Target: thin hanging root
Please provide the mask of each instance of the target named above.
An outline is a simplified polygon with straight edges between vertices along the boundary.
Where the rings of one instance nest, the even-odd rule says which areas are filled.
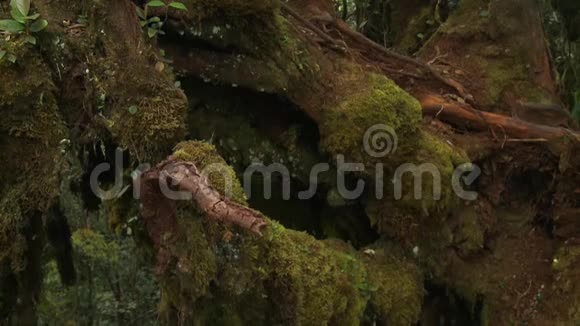
[[[192,199],[206,216],[219,221],[233,223],[262,237],[262,232],[267,225],[265,216],[257,211],[239,204],[225,197],[212,187],[206,177],[200,173],[196,166],[192,163],[178,160],[171,156],[167,161],[161,163],[153,169],[141,175],[141,188],[144,194],[149,194],[149,200],[143,201],[143,215],[145,219],[158,218],[166,218],[157,214],[174,215],[175,211],[162,210],[158,207],[174,207],[174,204],[165,204],[179,199]],[[155,193],[154,198],[150,197],[152,189]]]

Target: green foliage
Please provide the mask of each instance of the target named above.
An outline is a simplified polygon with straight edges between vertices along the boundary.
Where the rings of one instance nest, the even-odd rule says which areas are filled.
[[[147,30],[147,34],[149,38],[154,38],[158,35],[163,35],[165,34],[162,28],[167,19],[167,15],[170,9],[171,8],[182,11],[187,11],[187,7],[182,3],[177,1],[173,1],[167,4],[165,2],[158,0],[150,0],[145,6],[144,10],[138,7],[137,8],[137,13],[140,19],[140,23],[141,27]],[[154,16],[149,18],[148,12],[150,8],[165,8],[165,18],[163,22],[160,17]]]
[[[0,20],[0,31],[13,34],[26,33],[26,41],[31,44],[36,44],[36,38],[29,34],[33,33],[37,33],[45,29],[48,25],[48,21],[44,19],[39,19],[40,15],[38,14],[30,14],[30,0],[11,0],[10,4],[11,10],[10,12],[12,19]]]
[[[103,231],[88,229],[78,229],[72,236],[76,267],[78,276],[77,284],[71,287],[63,287],[60,282],[59,274],[54,261],[49,261],[45,266],[45,275],[43,295],[39,307],[39,316],[42,324],[51,325],[75,324],[80,325],[112,325],[129,324],[156,325],[157,303],[160,299],[158,287],[154,276],[144,263],[140,261],[135,242],[131,239],[106,235],[103,227]]]
[[[10,5],[10,12],[12,19],[6,19],[0,20],[0,34],[4,33],[9,35],[0,40],[0,62],[4,59],[11,63],[16,63],[17,57],[13,52],[8,50],[8,42],[12,37],[12,35],[22,35],[22,41],[29,44],[36,45],[37,41],[36,37],[32,35],[41,31],[47,27],[48,23],[45,19],[39,19],[40,15],[38,14],[30,14],[30,0],[11,0]]]
[[[574,1],[563,1],[543,2],[542,15],[544,19],[544,25],[547,44],[549,45],[555,69],[558,74],[558,80],[564,92],[566,102],[571,105],[573,117],[580,122],[580,102],[574,94],[580,92],[580,40],[577,35],[579,29],[572,23],[576,21],[580,22],[580,11],[577,10],[578,2]]]

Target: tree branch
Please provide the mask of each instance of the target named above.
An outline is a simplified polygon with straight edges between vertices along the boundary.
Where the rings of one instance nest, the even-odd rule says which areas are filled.
[[[142,198],[144,217],[148,219],[156,219],[163,220],[175,214],[174,204],[168,202],[176,200],[175,198],[169,198],[164,191],[173,188],[191,195],[198,207],[206,216],[219,221],[234,223],[260,236],[267,225],[266,218],[259,212],[239,204],[224,196],[211,186],[206,176],[202,175],[193,163],[178,160],[172,156],[166,161],[161,163],[153,169],[143,174],[141,178],[142,183],[141,187],[144,200]]]
[[[436,117],[444,121],[457,125],[468,125],[473,128],[483,130],[493,127],[497,128],[507,136],[523,139],[536,138],[542,138],[548,140],[552,140],[568,136],[580,142],[580,135],[568,129],[531,123],[518,119],[492,113],[480,111],[459,103],[452,103],[445,101],[441,98],[430,95],[424,95],[420,100],[424,114]],[[480,116],[485,117],[483,122]]]

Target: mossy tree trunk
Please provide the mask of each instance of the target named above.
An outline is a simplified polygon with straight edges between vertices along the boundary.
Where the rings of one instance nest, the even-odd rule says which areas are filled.
[[[336,19],[315,28],[294,17],[315,17],[326,11],[335,17],[331,1],[290,1],[287,5],[274,0],[187,0],[188,13],[152,11],[153,15],[167,15],[166,36],[149,40],[141,29],[134,4],[127,0],[86,1],[34,0],[34,8],[50,22],[36,47],[25,43],[21,36],[3,40],[0,47],[17,57],[16,63],[0,61],[0,241],[0,317],[7,322],[35,323],[34,306],[39,290],[42,225],[53,207],[71,205],[60,197],[67,191],[84,200],[86,211],[103,210],[88,184],[91,171],[100,163],[111,163],[115,146],[120,146],[133,167],[145,162],[155,165],[171,155],[200,168],[216,163],[226,167],[224,175],[234,181],[231,203],[248,206],[234,167],[258,158],[268,165],[282,158],[298,162],[291,171],[297,181],[310,180],[301,168],[328,161],[337,175],[337,157],[364,164],[365,171],[348,176],[365,180],[373,188],[354,202],[337,204],[344,211],[349,204],[357,211],[347,225],[361,225],[356,216],[369,217],[376,238],[358,251],[343,239],[321,239],[284,227],[268,216],[262,238],[231,225],[204,218],[210,209],[190,203],[169,203],[168,214],[149,214],[135,238],[152,252],[163,295],[159,310],[166,324],[224,324],[353,325],[369,323],[410,326],[429,315],[432,302],[424,298],[424,281],[444,287],[472,306],[470,319],[494,324],[515,321],[541,324],[577,322],[578,280],[572,270],[578,263],[574,242],[579,211],[577,134],[541,119],[525,123],[540,134],[513,133],[525,124],[513,117],[528,103],[561,105],[538,8],[533,0],[501,1],[462,1],[427,41],[405,43],[405,36],[395,38],[395,46],[406,50],[420,48],[419,57],[430,65],[380,49]],[[376,199],[375,169],[381,163],[387,176],[405,163],[434,165],[441,172],[441,198],[416,200],[411,186],[405,188],[399,201],[386,185],[384,198]],[[398,150],[383,158],[371,157],[362,145],[367,131],[377,124],[388,124],[399,137]],[[477,184],[478,200],[465,202],[453,193],[455,168],[470,161],[479,165],[484,172]],[[108,202],[114,223],[123,223],[132,212],[140,216],[140,202],[120,193]],[[446,106],[467,110],[483,123],[462,125],[460,111],[443,112]],[[335,180],[320,181],[327,198],[338,186]],[[210,175],[211,188],[225,193],[224,180]],[[331,215],[325,222],[326,230],[340,228],[339,218]],[[489,122],[479,110],[509,115]],[[442,109],[424,120],[421,111],[434,113],[424,98]],[[429,198],[434,196],[433,180],[423,180]],[[195,134],[212,141],[216,132],[215,146],[191,139]],[[265,98],[273,105],[253,108],[243,102],[257,105]],[[392,10],[406,12],[402,2],[394,1]],[[224,127],[207,135],[207,124]],[[240,129],[252,135],[246,139],[236,138]],[[425,22],[425,9],[412,22]],[[224,98],[207,97],[208,88]],[[178,85],[176,74],[191,82]],[[415,180],[405,177],[401,183],[409,186]],[[68,25],[82,16],[82,25]]]

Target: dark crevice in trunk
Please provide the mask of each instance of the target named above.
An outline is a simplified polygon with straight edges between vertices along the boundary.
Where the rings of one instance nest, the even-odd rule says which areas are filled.
[[[243,184],[246,177],[248,186],[246,190],[250,206],[277,220],[286,227],[296,230],[307,232],[318,239],[337,238],[347,241],[357,248],[365,246],[375,241],[378,237],[363,209],[360,201],[349,201],[336,198],[336,170],[331,165],[329,171],[320,173],[317,178],[315,194],[307,199],[300,199],[299,194],[309,189],[311,168],[316,164],[330,162],[329,158],[318,150],[320,137],[317,125],[291,102],[283,97],[242,88],[206,83],[197,78],[185,78],[181,81],[190,101],[189,125],[190,137],[211,142],[229,164],[233,166]],[[281,171],[272,172],[271,179],[259,172],[244,176],[252,163],[259,163],[268,168],[276,164],[284,166],[288,172],[287,179]],[[290,192],[285,196],[285,181]]]
[[[98,197],[91,185],[91,175],[95,169],[103,164],[108,164],[108,169],[99,174],[97,180],[100,185],[101,189],[105,190],[111,187],[115,184],[115,161],[117,153],[118,145],[110,141],[96,141],[90,144],[82,146],[79,152],[79,158],[82,163],[84,172],[78,184],[71,184],[72,192],[81,194],[86,211],[89,212],[97,211],[102,203],[101,198]],[[123,168],[125,169],[130,161],[128,151],[124,151],[122,155],[123,157]]]

